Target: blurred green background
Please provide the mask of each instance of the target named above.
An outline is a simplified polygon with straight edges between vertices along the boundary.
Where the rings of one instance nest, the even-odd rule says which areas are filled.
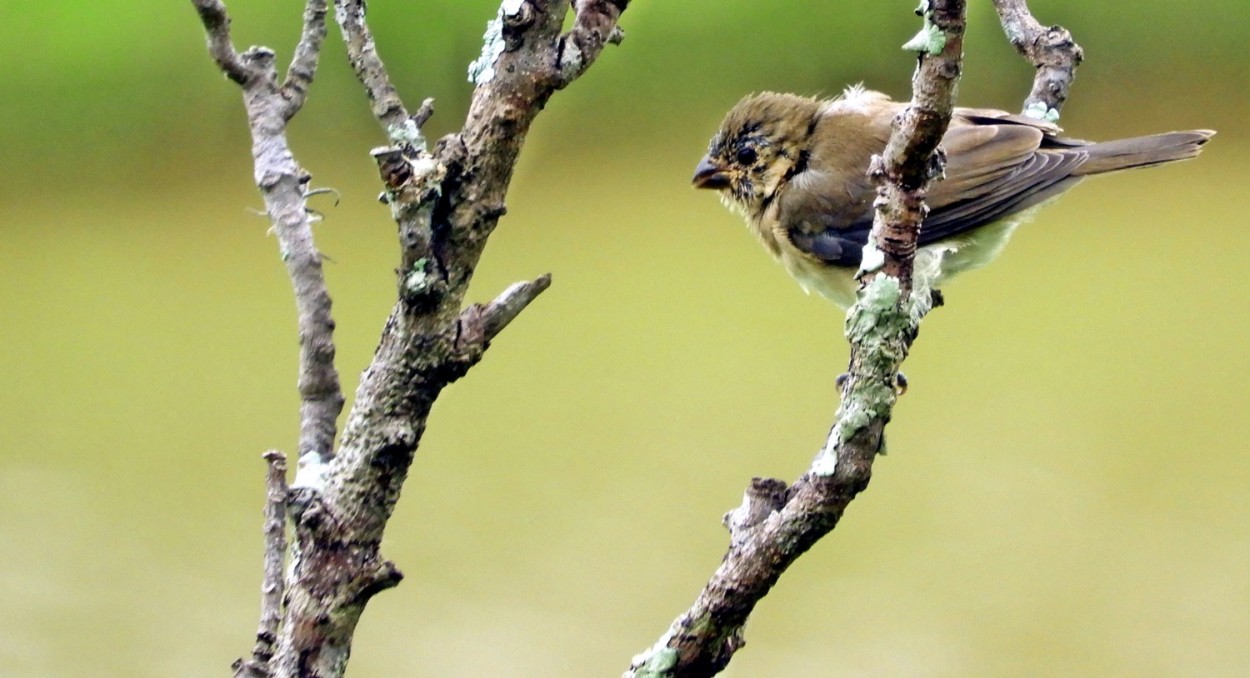
[[[946,288],[948,305],[930,316],[905,368],[914,386],[899,404],[874,481],[835,532],[795,566],[757,610],[728,676],[1250,676],[1250,461],[1245,453],[1250,240],[1241,203],[1250,181],[1250,67],[1243,49],[1250,8],[1244,1],[1108,3],[1034,0],[1035,14],[1072,30],[1088,55],[1062,122],[1073,136],[1098,139],[1202,126],[1221,131],[1200,161],[1089,182],[1022,229],[999,262]],[[747,92],[764,89],[831,94],[857,80],[906,98],[913,61],[897,48],[917,29],[912,0],[864,3],[637,0],[623,18],[628,39],[549,105],[529,137],[503,219],[475,279],[474,298],[486,300],[512,281],[551,270],[556,283],[439,402],[384,548],[408,579],[370,604],[357,632],[351,676],[616,676],[691,600],[721,557],[728,537],[718,522],[754,474],[796,478],[820,446],[837,404],[833,380],[846,363],[839,313],[800,292],[715,198],[689,189],[689,175],[725,110]],[[0,471],[0,668],[2,676],[219,676],[250,646],[257,618],[264,449],[294,447],[296,340],[290,291],[254,187],[239,91],[211,65],[191,3],[60,2],[0,4]],[[290,131],[299,161],[343,199],[318,198],[345,387],[351,394],[393,300],[394,233],[367,150],[383,141],[332,31],[310,102]],[[435,137],[459,127],[470,93],[464,74],[497,3],[487,0],[406,3],[372,0],[371,18],[382,53],[409,104],[436,97]],[[1017,109],[1032,73],[1003,40],[988,1],[972,2],[962,103]],[[269,44],[287,60],[298,33],[298,1],[232,3],[236,45]]]

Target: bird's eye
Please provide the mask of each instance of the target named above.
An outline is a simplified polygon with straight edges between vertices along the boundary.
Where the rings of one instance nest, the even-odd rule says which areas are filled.
[[[753,165],[757,159],[757,153],[752,147],[743,147],[737,151],[736,156],[737,162],[743,165]]]

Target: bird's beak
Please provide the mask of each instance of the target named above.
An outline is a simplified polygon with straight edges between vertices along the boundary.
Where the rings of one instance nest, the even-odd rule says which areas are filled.
[[[724,167],[714,164],[708,157],[704,157],[699,163],[692,179],[692,183],[695,188],[708,189],[724,189],[730,187],[729,175]]]

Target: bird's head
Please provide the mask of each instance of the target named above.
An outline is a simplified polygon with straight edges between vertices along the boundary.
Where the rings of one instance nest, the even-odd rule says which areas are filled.
[[[807,162],[806,147],[820,113],[822,103],[812,98],[767,92],[746,97],[728,113],[719,130],[710,142],[708,151],[697,167],[691,183],[697,188],[719,190],[730,205],[739,208],[749,217],[758,218],[788,179],[802,170]]]

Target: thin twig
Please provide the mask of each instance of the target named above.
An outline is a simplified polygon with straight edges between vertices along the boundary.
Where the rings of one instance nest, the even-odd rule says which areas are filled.
[[[1026,115],[1053,122],[1058,120],[1060,111],[1068,96],[1077,68],[1083,60],[1083,52],[1066,29],[1061,26],[1044,27],[1032,16],[1024,0],[992,0],[1005,33],[1016,50],[1037,69],[1032,89],[1025,102],[1024,111]]]
[[[280,92],[287,101],[283,114],[288,121],[302,108],[315,75],[321,50],[326,34],[326,21],[327,5],[326,0],[308,0],[304,12],[304,21],[300,39],[288,68],[285,80],[280,87]]]
[[[257,647],[253,654],[256,659],[262,659],[267,662],[272,655],[282,617],[282,604],[284,589],[284,569],[286,549],[286,506],[288,491],[286,479],[287,465],[286,457],[281,451],[273,450],[265,453],[264,458],[268,463],[268,472],[266,478],[266,488],[264,581],[262,591],[262,606],[261,621]]]
[[[255,645],[250,658],[237,660],[233,665],[236,678],[265,678],[272,675],[270,664],[275,649],[282,620],[282,605],[284,589],[284,568],[287,545],[286,536],[286,509],[288,494],[286,479],[286,457],[281,451],[271,450],[262,455],[268,464],[266,480],[264,571],[262,588],[260,621]]]
[[[515,283],[508,287],[494,300],[488,304],[482,312],[482,318],[486,340],[489,341],[495,337],[543,292],[551,285],[551,274],[545,274],[532,281],[523,281]]]
[[[333,323],[330,300],[322,269],[322,258],[313,241],[312,222],[306,199],[306,186],[311,177],[296,162],[285,137],[286,123],[293,114],[292,103],[278,87],[273,50],[255,46],[242,55],[234,53],[228,38],[229,17],[219,0],[193,0],[208,33],[209,51],[228,76],[234,68],[245,72],[245,77],[232,78],[242,86],[252,140],[255,182],[260,190],[294,290],[300,341],[300,365],[298,386],[301,398],[299,455],[316,454],[324,460],[332,456],[337,423],[344,401],[334,360]],[[310,0],[306,15],[306,30],[300,44],[304,54],[296,56],[296,79],[303,83],[294,89],[306,88],[315,74],[319,42],[316,16],[321,0]],[[303,99],[297,92],[295,100]]]
[[[232,44],[230,36],[230,21],[225,5],[219,0],[192,0],[206,31],[209,53],[222,71],[233,81],[242,85],[248,80],[250,73]]]
[[[376,45],[366,20],[366,4],[364,0],[334,0],[337,22],[340,27],[347,50],[349,61],[358,79],[365,88],[374,116],[389,135],[403,129],[408,113],[389,77],[386,69],[377,52]]]
[[[455,350],[462,355],[478,355],[491,341],[544,291],[551,285],[551,274],[545,274],[532,281],[523,281],[512,284],[495,299],[487,305],[471,304],[460,313],[456,321],[456,331]]]
[[[324,3],[320,0],[309,0],[305,18],[305,29],[293,61],[287,93],[278,86],[273,50],[254,46],[239,56],[229,44],[226,8],[217,0],[193,0],[208,33],[209,51],[226,74],[241,85],[252,139],[254,178],[261,193],[294,290],[300,342],[299,390],[301,397],[299,451],[301,461],[315,467],[332,457],[337,422],[344,400],[334,362],[333,322],[330,299],[322,270],[322,258],[313,241],[311,215],[307,205],[307,185],[311,178],[296,162],[285,135],[287,122],[298,110],[313,79],[324,28]],[[259,678],[275,675],[290,675],[276,658],[275,648],[287,647],[280,627],[285,618],[281,555],[285,550],[284,536],[277,532],[285,528],[285,503],[284,457],[267,455],[270,462],[271,520],[267,524],[268,543],[260,630],[252,658],[235,662],[236,677]]]
[[[579,75],[596,59],[606,43],[619,44],[624,38],[623,33],[617,29],[617,22],[621,13],[627,8],[629,0],[578,0],[574,5],[576,13],[573,28],[561,38],[559,53],[561,76],[567,79],[566,84]]]
[[[299,175],[282,134],[268,140],[277,157],[268,153],[258,153],[255,163],[275,168],[274,183],[261,186],[294,292],[300,343],[300,359],[298,389],[301,397],[299,453],[301,457],[313,453],[326,460],[332,456],[338,417],[342,410],[344,399],[335,362],[336,351],[333,336],[335,325],[332,315],[332,304],[324,278],[323,259],[313,240],[312,220],[305,198],[306,175]]]
[[[710,676],[722,671],[744,642],[743,630],[749,614],[791,564],[837,524],[848,504],[868,485],[873,461],[883,446],[883,433],[895,400],[895,375],[909,348],[919,322],[929,307],[929,295],[907,295],[926,182],[933,176],[935,150],[948,124],[961,63],[965,8],[963,0],[929,0],[923,3],[925,27],[914,44],[923,49],[913,85],[914,99],[894,131],[884,160],[876,162],[879,177],[893,187],[881,198],[873,235],[878,248],[885,251],[882,267],[864,275],[868,282],[848,317],[847,334],[853,346],[849,374],[836,422],[810,469],[790,487],[775,479],[755,479],[745,495],[742,506],[725,517],[731,534],[730,549],[694,603],[653,646],[634,658],[626,678]],[[916,223],[895,223],[896,219],[914,218]]]

